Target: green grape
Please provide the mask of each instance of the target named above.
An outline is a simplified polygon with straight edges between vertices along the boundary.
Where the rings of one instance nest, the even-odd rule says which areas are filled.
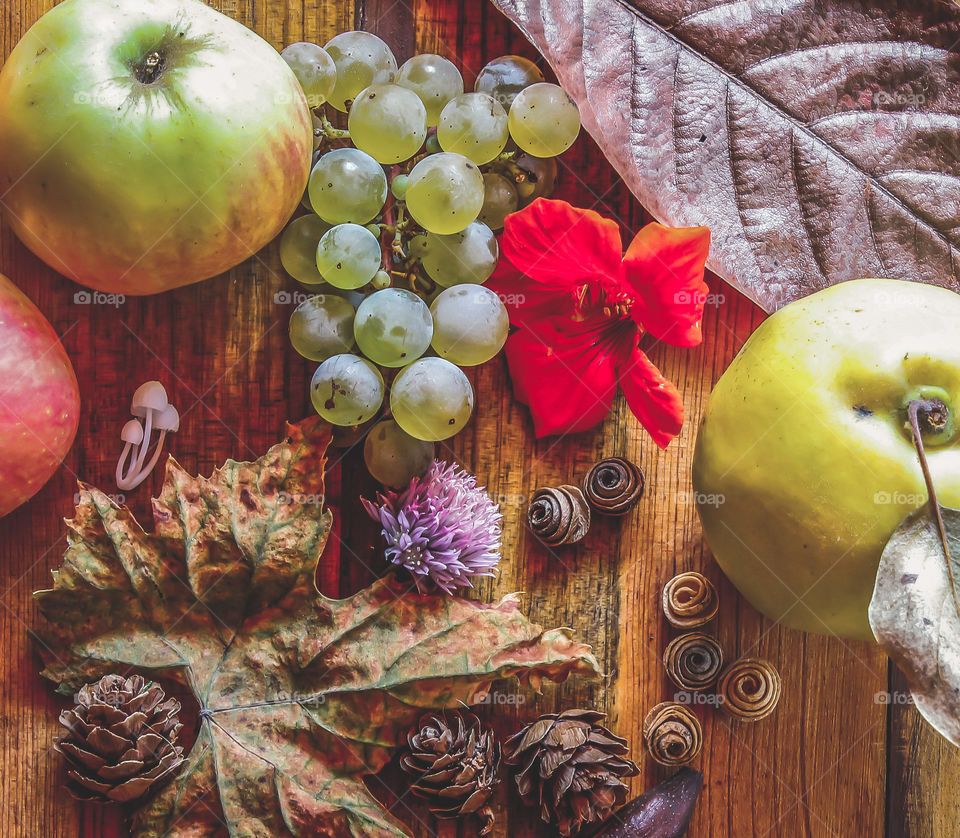
[[[447,360],[436,357],[427,357],[414,362],[399,372],[392,385],[390,399],[390,408],[396,422],[404,431],[417,439],[428,441],[440,441],[448,438],[462,430],[472,414],[474,402],[473,389],[465,374],[456,366]]]
[[[472,366],[482,364],[490,360],[504,347],[509,331],[509,318],[506,308],[497,294],[488,288],[478,285],[461,285],[444,290],[433,302],[430,308],[434,319],[434,331],[432,346],[439,356],[461,366]]]
[[[381,228],[379,224],[375,223],[364,225],[367,230],[373,235],[379,239],[381,235]]]
[[[415,221],[428,231],[443,234],[450,234],[459,232],[476,219],[483,204],[484,186],[481,172],[473,162],[460,154],[442,152],[427,157],[416,164],[410,174],[406,191],[406,203],[408,211]]]
[[[392,420],[382,420],[369,431],[364,446],[364,459],[369,472],[380,483],[393,488],[405,487],[413,478],[423,476],[435,458],[435,443],[415,439],[405,432]]]
[[[433,320],[428,307],[419,296],[405,289],[389,288],[372,293],[358,307],[354,324],[354,333],[358,347],[365,356],[381,366],[394,368],[406,365],[420,357],[429,348],[433,330]]]
[[[345,298],[332,294],[312,295],[297,307],[291,316],[289,326],[290,341],[296,351],[306,358],[315,361],[323,361],[334,355],[350,352],[354,344],[353,325],[356,311]]]
[[[422,257],[426,247],[426,234],[421,234],[414,235],[409,241],[407,247],[408,253],[412,256],[419,258]]]
[[[422,102],[414,92],[396,84],[385,83],[371,85],[360,92],[354,100],[350,110],[348,126],[353,144],[384,164],[398,163],[412,157],[423,144],[426,134],[426,113]]]
[[[392,194],[397,200],[401,201],[405,199],[406,189],[408,182],[408,176],[404,174],[398,174],[393,179],[390,186]]]
[[[505,55],[492,60],[485,65],[478,75],[475,84],[475,91],[487,93],[499,101],[503,108],[508,111],[517,95],[525,88],[544,81],[544,77],[541,71],[532,61],[517,55]]]
[[[431,54],[421,54],[411,58],[401,66],[397,78],[397,83],[411,90],[417,94],[426,108],[427,126],[436,126],[442,110],[449,101],[464,91],[463,79],[459,71],[453,63],[439,55]]]
[[[315,372],[311,384],[311,401],[319,415],[332,424],[342,426],[351,426],[363,423],[374,416],[382,406],[384,395],[384,382],[378,369],[367,360],[351,354],[339,354],[326,359]]]
[[[425,144],[425,151],[429,154],[435,154],[442,151],[439,141],[435,133],[428,135]]]
[[[388,45],[374,34],[360,31],[351,31],[336,35],[325,45],[325,49],[336,65],[336,83],[327,101],[337,110],[347,113],[350,103],[360,91],[372,84],[394,82],[397,72],[397,63]]]
[[[447,287],[465,283],[484,283],[493,272],[498,262],[499,250],[496,238],[491,229],[481,222],[472,222],[464,231],[446,236],[427,233],[420,254],[421,262],[425,271],[439,285]]]
[[[557,161],[553,158],[541,158],[525,154],[516,160],[516,165],[524,175],[523,179],[518,182],[516,186],[521,206],[524,207],[541,197],[548,197],[553,193],[558,172]]]
[[[376,290],[382,290],[392,286],[392,280],[390,274],[383,269],[378,270],[371,283],[372,287]]]
[[[349,222],[364,224],[375,218],[381,211],[387,198],[387,180],[383,169],[375,159],[362,151],[352,148],[341,148],[325,153],[314,166],[309,182],[309,194],[312,207],[319,216],[330,224],[337,224]]]
[[[326,102],[334,90],[337,78],[337,68],[331,56],[319,45],[300,41],[287,47],[280,53],[294,73],[301,85],[311,108],[318,107]]]
[[[316,255],[316,262],[320,273],[325,281],[337,288],[349,290],[360,288],[369,283],[374,277],[381,265],[382,254],[379,240],[367,228],[351,223],[336,225],[325,233],[320,240]]]
[[[322,122],[316,114],[312,114],[313,130],[313,151],[316,152],[322,143],[323,139],[323,133]]]
[[[438,140],[444,151],[460,153],[479,165],[489,163],[503,151],[509,137],[507,113],[495,99],[484,93],[465,93],[450,101],[442,111],[437,131]]]
[[[521,149],[535,156],[544,158],[557,156],[567,150],[577,138],[581,124],[579,108],[561,87],[547,83],[538,83],[524,89],[515,98],[509,112],[509,131],[512,138]]]
[[[280,238],[279,247],[280,260],[285,271],[298,281],[306,285],[315,285],[323,283],[324,279],[317,268],[316,255],[319,242],[323,235],[330,229],[330,225],[313,213],[296,218],[290,222],[284,230]]]
[[[503,229],[506,216],[516,211],[519,205],[519,198],[517,188],[512,182],[502,175],[492,172],[483,174],[485,189],[484,203],[477,220],[494,230]]]

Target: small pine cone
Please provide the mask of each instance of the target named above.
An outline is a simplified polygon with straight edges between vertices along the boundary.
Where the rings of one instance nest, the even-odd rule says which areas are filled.
[[[181,725],[178,718],[180,703],[174,698],[167,699],[161,686],[138,675],[127,678],[117,675],[106,675],[96,683],[83,686],[75,696],[76,707],[62,712],[59,721],[69,732],[55,740],[54,747],[69,762],[67,789],[78,799],[100,802],[128,802],[140,798],[154,785],[170,778],[183,761],[182,748],[176,744]]]
[[[544,715],[511,738],[505,745],[505,762],[520,767],[515,779],[522,799],[529,805],[539,805],[542,820],[555,826],[561,836],[575,836],[584,828],[606,820],[616,807],[624,803],[628,789],[621,778],[639,774],[638,766],[623,757],[628,751],[627,743],[599,724],[606,717],[602,713],[584,710],[569,710],[559,714]]]
[[[588,532],[591,523],[590,508],[581,490],[577,486],[564,485],[557,488],[541,488],[534,493],[528,512],[528,526],[535,536],[546,545],[557,546],[576,543],[582,540]]]
[[[408,734],[409,751],[401,757],[400,765],[413,779],[410,791],[429,803],[431,812],[438,818],[452,819],[475,813],[482,820],[481,837],[492,832],[494,816],[488,802],[499,782],[498,776],[501,752],[492,730],[483,726],[478,718],[471,713],[451,711],[444,715],[425,715],[417,728]]]
[[[624,458],[615,457],[602,460],[592,467],[584,480],[583,488],[586,499],[594,511],[600,514],[612,516],[621,516],[627,514],[639,501],[644,490],[645,480],[642,470],[634,463]]]

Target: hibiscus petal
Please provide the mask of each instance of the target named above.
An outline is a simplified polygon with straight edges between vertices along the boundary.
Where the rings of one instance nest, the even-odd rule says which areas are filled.
[[[664,377],[643,351],[637,348],[631,357],[619,370],[620,384],[630,409],[658,446],[664,449],[679,432],[682,426],[684,413],[682,400],[674,384]]]
[[[516,398],[530,407],[537,437],[587,430],[600,423],[609,411],[617,391],[616,365],[610,355],[571,331],[571,321],[559,319],[540,322],[535,333],[532,329],[522,329],[512,334],[506,343],[506,353]]]
[[[501,257],[494,273],[484,285],[498,295],[506,308],[512,325],[517,326],[533,326],[545,317],[556,316],[573,317],[575,310],[575,299],[569,290],[556,290],[532,281],[517,270],[505,257]]]
[[[640,230],[630,245],[623,260],[623,283],[635,299],[632,313],[639,326],[657,338],[678,346],[696,346],[702,339],[700,324],[708,289],[704,279],[704,268],[709,249],[710,233],[707,227],[671,228],[651,222]]]
[[[535,281],[563,290],[571,291],[586,281],[618,282],[621,273],[622,243],[617,224],[593,211],[574,207],[563,201],[539,199],[522,210],[507,217],[501,243],[502,252],[515,268]]]

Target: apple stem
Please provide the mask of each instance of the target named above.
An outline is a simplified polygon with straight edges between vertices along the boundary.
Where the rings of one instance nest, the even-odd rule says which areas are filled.
[[[136,76],[139,81],[146,85],[154,83],[161,74],[164,68],[164,64],[163,57],[160,52],[154,51],[148,55],[136,69]]]
[[[924,420],[929,430],[935,433],[940,431],[946,426],[949,410],[940,399],[913,399],[908,404],[908,418],[921,467],[945,557],[956,609],[960,615],[960,604],[949,551],[947,535],[942,513],[925,453],[925,448],[920,427],[920,415],[922,410]]]

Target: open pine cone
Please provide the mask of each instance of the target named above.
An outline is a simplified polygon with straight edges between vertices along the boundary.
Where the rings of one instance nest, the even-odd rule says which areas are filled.
[[[183,761],[182,748],[175,744],[181,727],[178,718],[181,704],[174,698],[167,699],[161,686],[137,675],[127,678],[117,675],[106,675],[96,683],[83,686],[75,696],[76,707],[62,712],[59,721],[69,732],[56,740],[54,746],[69,762],[67,787],[76,798],[101,802],[129,802],[142,796],[154,785],[171,776]]]
[[[451,819],[475,813],[483,823],[479,835],[484,836],[491,832],[494,820],[493,812],[487,803],[499,781],[498,774],[501,755],[500,748],[491,729],[484,727],[474,714],[451,711],[444,715],[427,715],[421,719],[419,727],[408,735],[409,752],[404,754],[400,761],[401,766],[414,780],[410,791],[427,801],[434,815],[440,818]]]
[[[606,714],[584,710],[569,710],[559,714],[546,714],[522,730],[505,743],[505,762],[521,767],[516,776],[517,787],[525,803],[539,806],[542,821],[555,824],[561,836],[575,836],[586,826],[606,820],[616,807],[624,803],[628,789],[620,778],[639,774],[638,766],[623,757],[628,751],[627,743],[599,724]]]

